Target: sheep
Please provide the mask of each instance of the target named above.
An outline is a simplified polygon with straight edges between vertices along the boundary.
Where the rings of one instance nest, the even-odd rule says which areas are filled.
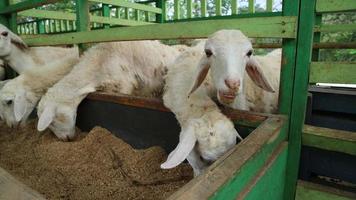
[[[52,86],[69,72],[78,60],[78,56],[74,54],[75,55],[68,55],[65,57],[57,60],[42,67],[29,69],[25,70],[22,74],[15,78],[8,81],[0,90],[0,113],[1,117],[9,127],[16,127],[20,122],[20,125],[25,125],[28,118],[40,99],[45,93],[48,88]]]
[[[12,32],[6,27],[0,23],[0,59],[6,63],[15,71],[20,74],[25,70],[33,67],[40,66],[44,66],[48,63],[54,60],[65,56],[74,54],[79,55],[78,47],[71,48],[55,47],[28,47],[22,39],[18,36]]]
[[[277,100],[260,91],[265,90],[266,92],[278,97],[278,90],[273,88],[278,87],[279,81],[279,72],[271,71],[280,66],[280,58],[277,57],[278,53],[274,52],[266,56],[267,58],[252,55],[252,44],[242,32],[238,30],[221,30],[210,36],[207,41],[201,41],[198,45],[187,50],[178,57],[168,69],[165,79],[166,83],[163,97],[164,105],[174,113],[182,129],[180,135],[180,140],[178,145],[168,157],[166,162],[161,165],[161,168],[171,168],[176,166],[186,158],[194,170],[194,175],[198,175],[208,166],[198,157],[211,161],[215,160],[234,145],[236,137],[241,138],[231,124],[233,123],[221,114],[213,100],[216,99],[223,105],[237,109],[248,110],[252,110],[257,106],[264,103],[270,104],[270,106],[261,107],[261,109],[268,109],[278,102],[264,102],[260,99],[271,100]],[[209,136],[207,131],[221,134],[221,139],[219,140],[212,137],[208,140],[204,140],[199,137]],[[211,112],[220,116],[220,121],[211,117],[205,117]],[[221,150],[218,154],[213,146],[211,149],[210,143],[215,143]],[[264,73],[269,70],[261,67],[271,68],[268,74],[269,80]],[[201,119],[200,126],[194,125],[197,119]],[[212,157],[205,156],[210,153],[216,155]],[[225,123],[225,127],[214,124]],[[259,95],[259,97],[251,97],[248,95]],[[209,147],[201,150],[201,146]],[[188,138],[187,129],[191,136]],[[258,92],[252,92],[249,90],[255,90]],[[273,79],[271,84],[269,79]],[[213,107],[214,112],[210,111]],[[183,151],[179,149],[188,149]],[[263,95],[267,95],[265,99]]]
[[[89,93],[99,90],[103,90],[109,85],[117,93],[132,95],[150,96],[156,95],[162,91],[163,87],[163,76],[166,72],[166,67],[180,52],[172,47],[164,45],[157,41],[133,41],[131,42],[118,42],[104,43],[94,46],[85,52],[78,63],[70,73],[52,87],[48,91],[40,100],[37,113],[39,118],[37,129],[42,131],[49,127],[59,139],[67,141],[75,136],[75,131],[76,111],[79,104]]]

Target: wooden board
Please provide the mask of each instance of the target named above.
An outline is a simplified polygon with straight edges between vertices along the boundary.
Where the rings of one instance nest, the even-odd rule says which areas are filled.
[[[303,181],[298,181],[296,196],[295,200],[352,200],[356,199],[356,194],[344,191],[330,187],[312,183]]]
[[[264,37],[287,38],[295,38],[296,34],[296,23],[297,17],[258,17],[234,19],[207,20],[187,22],[171,23],[158,24],[130,27],[122,27],[99,30],[86,31],[74,33],[70,33],[24,39],[29,46],[55,45],[102,42],[119,41],[142,40],[171,39],[196,38],[204,38],[217,31],[223,29],[238,29],[242,31],[249,37]]]
[[[356,84],[356,63],[347,62],[343,63],[331,62],[312,62],[310,68],[310,73],[309,82],[312,83],[333,83],[352,84]]]
[[[322,12],[320,13],[327,12],[339,12],[348,11],[352,11],[356,10],[356,5],[355,0],[317,0],[316,7],[316,12]]]
[[[41,195],[35,191],[23,184],[17,180],[7,172],[4,169],[0,168],[0,199],[3,200],[44,200],[45,198]]]
[[[344,131],[326,128],[312,126],[308,125],[304,125],[303,131],[302,142],[303,145],[314,147],[326,150],[340,152],[356,156],[356,135],[354,132]]]

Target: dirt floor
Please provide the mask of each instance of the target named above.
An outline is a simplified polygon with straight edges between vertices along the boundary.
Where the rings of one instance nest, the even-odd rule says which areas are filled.
[[[167,156],[163,149],[159,147],[153,147],[143,150],[136,150],[123,141],[117,138],[105,129],[96,126],[89,134],[78,131],[79,137],[71,142],[60,142],[49,130],[39,134],[35,128],[35,123],[33,120],[26,128],[16,129],[10,129],[0,122],[0,166],[23,182],[49,199],[102,199],[164,199],[192,179],[192,169],[185,163],[172,170],[161,170],[159,166],[165,160]]]

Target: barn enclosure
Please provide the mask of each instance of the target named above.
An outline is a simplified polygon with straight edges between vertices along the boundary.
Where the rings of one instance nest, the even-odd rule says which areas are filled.
[[[307,103],[309,86],[315,87],[316,83],[356,84],[356,64],[352,62],[335,62],[319,60],[320,49],[356,49],[356,42],[323,42],[319,40],[323,33],[344,32],[356,32],[356,24],[324,24],[322,18],[325,14],[356,12],[356,0],[285,0],[281,1],[267,0],[257,7],[256,0],[241,1],[205,0],[150,0],[131,2],[120,0],[80,0],[70,1],[65,8],[54,10],[51,6],[62,0],[27,0],[16,3],[4,0],[0,4],[0,22],[22,37],[29,46],[62,46],[78,44],[83,52],[92,43],[141,40],[162,40],[167,43],[189,39],[204,38],[221,29],[238,29],[251,38],[255,38],[253,44],[255,49],[269,49],[282,48],[282,61],[280,83],[279,109],[278,114],[257,113],[221,108],[226,115],[232,119],[237,129],[245,139],[215,162],[201,175],[193,179],[169,197],[169,199],[314,199],[356,199],[356,182],[355,173],[356,136],[354,132],[319,127],[315,124],[304,125],[306,115],[308,116]],[[83,130],[88,131],[99,124],[138,150],[159,145],[169,153],[177,144],[180,128],[172,113],[162,105],[162,99],[93,93],[82,102],[78,110],[77,126]],[[302,144],[304,149],[311,148],[324,151],[329,155],[336,152],[342,154],[337,158],[346,157],[338,163],[349,163],[342,167],[346,174],[334,173],[329,170],[319,170],[300,162]],[[11,199],[11,189],[16,188],[18,199],[38,199],[38,194],[17,181],[6,172],[0,172],[0,197]],[[339,179],[350,183],[348,189],[338,185],[327,185],[313,182],[315,175]],[[348,110],[351,121],[355,119],[355,101],[349,100]],[[355,89],[339,90],[341,94],[354,95]],[[303,170],[302,181],[298,180],[298,170],[301,165]],[[13,77],[13,72],[7,71],[8,78]],[[337,105],[331,108],[335,112],[339,112]],[[326,158],[325,165],[330,162]]]

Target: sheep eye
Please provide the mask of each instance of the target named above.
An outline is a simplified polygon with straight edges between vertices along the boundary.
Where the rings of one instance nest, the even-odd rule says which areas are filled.
[[[253,51],[251,50],[249,50],[246,55],[249,57],[252,55]]]
[[[10,105],[14,102],[12,100],[8,100],[4,103],[6,103],[6,105]]]
[[[213,54],[211,50],[209,49],[205,49],[205,53],[207,57],[211,57]]]
[[[8,36],[8,32],[6,31],[5,31],[1,33],[2,36],[7,37]]]

